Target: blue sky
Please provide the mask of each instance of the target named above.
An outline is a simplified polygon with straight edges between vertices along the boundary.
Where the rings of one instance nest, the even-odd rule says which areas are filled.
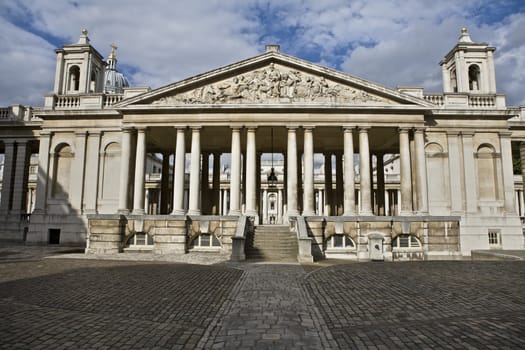
[[[4,0],[0,6],[0,106],[15,104],[43,105],[43,95],[52,91],[55,65],[54,49],[77,41],[82,28],[88,28],[92,45],[104,56],[108,55],[112,43],[117,43],[119,66],[133,85],[157,87],[259,54],[266,44],[280,44],[282,52],[336,69],[393,88],[399,85],[422,86],[429,92],[442,92],[441,71],[438,63],[457,41],[461,27],[467,27],[474,41],[487,42],[496,47],[496,70],[498,92],[507,94],[508,105],[525,105],[525,0],[447,0],[435,1],[413,0],[301,0],[264,1],[260,0],[151,0],[87,0],[83,1],[53,0]]]

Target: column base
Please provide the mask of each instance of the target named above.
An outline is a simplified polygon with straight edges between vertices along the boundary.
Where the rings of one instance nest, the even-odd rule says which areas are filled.
[[[307,211],[303,211],[302,216],[314,216],[316,215],[315,211],[311,210]]]
[[[119,214],[126,215],[130,213],[130,210],[128,209],[118,209],[117,213]]]
[[[229,211],[228,215],[233,216],[239,216],[241,215],[241,211],[237,209],[238,210],[230,210],[230,213]]]
[[[374,213],[371,211],[363,211],[359,213],[359,215],[364,216],[374,216]]]
[[[355,216],[357,215],[356,212],[343,212],[342,216]]]
[[[192,209],[194,210],[189,210],[187,213],[187,215],[191,215],[196,216],[201,215],[201,211],[196,209]]]
[[[181,215],[185,215],[186,213],[187,212],[183,209],[174,209],[170,215],[174,215],[178,216]]]
[[[135,209],[132,211],[132,215],[145,215],[145,210],[143,209]]]

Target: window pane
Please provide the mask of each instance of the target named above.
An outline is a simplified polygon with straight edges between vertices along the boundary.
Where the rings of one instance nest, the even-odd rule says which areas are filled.
[[[409,247],[409,236],[407,235],[403,235],[399,237],[400,241],[400,247],[404,248]]]
[[[135,235],[136,241],[135,245],[145,245],[146,241],[146,234],[142,233],[138,233]]]
[[[213,235],[212,238],[212,245],[215,246],[220,246],[220,243],[217,237]]]
[[[200,237],[200,246],[204,246],[206,247],[210,246],[210,235],[208,234],[202,234]]]
[[[348,247],[354,247],[353,241],[349,238],[350,237],[345,236],[345,246]]]
[[[343,246],[343,236],[341,235],[335,235],[334,238],[334,247],[338,248],[342,248]]]

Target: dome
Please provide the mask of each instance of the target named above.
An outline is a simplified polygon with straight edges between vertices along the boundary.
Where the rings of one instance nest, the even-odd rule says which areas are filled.
[[[112,45],[112,50],[107,60],[107,65],[104,74],[104,92],[112,94],[119,94],[123,93],[123,88],[129,86],[128,82],[124,75],[116,70],[116,65],[117,61],[115,51],[117,47],[114,45]]]

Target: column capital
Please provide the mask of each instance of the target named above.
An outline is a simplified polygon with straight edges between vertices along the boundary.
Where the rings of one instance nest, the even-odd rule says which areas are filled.
[[[94,136],[92,137],[99,136],[103,133],[103,132],[99,130],[95,130],[93,131],[88,131],[88,136]]]
[[[231,126],[232,132],[241,132],[239,131],[243,128],[240,126]]]
[[[450,131],[446,131],[447,136],[456,136],[456,137],[460,135],[460,131],[454,130]]]
[[[53,132],[48,130],[41,130],[39,134],[41,138],[44,137],[49,137],[53,135]]]
[[[354,125],[343,125],[342,127],[344,132],[351,132],[353,133],[356,128],[356,126]]]
[[[146,132],[148,128],[147,126],[137,126],[136,128],[137,132]]]
[[[314,131],[312,130],[316,127],[313,125],[305,125],[301,127],[306,131]]]
[[[288,131],[294,131],[298,129],[298,126],[287,126]]]
[[[498,132],[499,136],[503,138],[506,138],[511,137],[512,133],[511,131],[502,131]]]
[[[412,129],[409,127],[399,127],[398,130],[399,133],[407,133]]]
[[[359,126],[357,127],[360,134],[361,133],[367,133],[370,128],[371,130],[371,126]]]
[[[461,134],[462,136],[472,138],[475,134],[475,132],[473,131],[461,131]]]
[[[254,132],[256,131],[258,127],[256,126],[250,126],[246,127],[247,131],[250,132]]]
[[[416,126],[418,127],[414,127],[413,129],[415,133],[424,133],[426,131],[426,127],[420,126]]]
[[[75,131],[75,136],[78,137],[86,137],[88,133],[87,131]]]
[[[190,129],[193,131],[197,131],[203,128],[201,127],[203,126],[190,126]]]
[[[122,132],[130,133],[136,130],[134,129],[136,128],[129,126],[122,126],[121,128]]]
[[[178,130],[182,130],[185,131],[187,127],[188,126],[182,126],[178,125],[180,126],[174,126],[174,129]]]

